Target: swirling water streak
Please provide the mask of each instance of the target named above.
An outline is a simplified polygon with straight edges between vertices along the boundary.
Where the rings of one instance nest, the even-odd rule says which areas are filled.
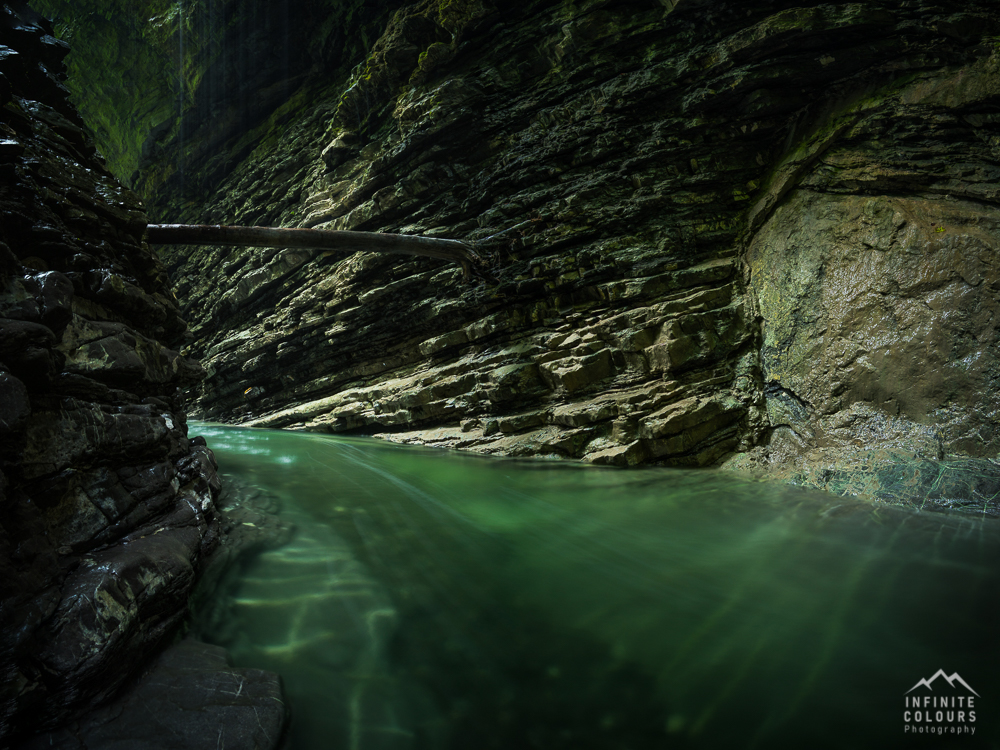
[[[973,516],[908,511],[706,471],[600,469],[570,463],[505,460],[349,438],[195,424],[191,434],[204,434],[226,473],[280,497],[282,516],[297,527],[292,541],[253,560],[228,594],[225,623],[204,635],[229,648],[236,663],[282,673],[293,710],[292,747],[374,749],[769,747],[997,747],[1000,733],[1000,654],[995,644],[1000,618],[1000,524]],[[977,693],[974,733],[927,736],[904,726],[904,693],[939,670],[959,674]],[[939,679],[936,695],[955,690]]]

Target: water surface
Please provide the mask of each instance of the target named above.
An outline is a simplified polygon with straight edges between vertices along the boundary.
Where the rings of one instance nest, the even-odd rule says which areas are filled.
[[[280,498],[281,515],[297,529],[290,543],[253,559],[220,603],[225,616],[204,636],[229,648],[237,665],[270,669],[282,674],[293,710],[292,747],[413,750],[723,748],[997,747],[1000,722],[1000,524],[976,516],[909,511],[707,471],[604,469],[565,462],[508,460],[359,439],[193,424],[216,453],[222,474],[236,476]],[[939,670],[960,675],[975,692],[976,721],[962,724],[975,734],[923,735],[906,730],[904,695],[966,696],[965,688],[940,680],[906,693]]]

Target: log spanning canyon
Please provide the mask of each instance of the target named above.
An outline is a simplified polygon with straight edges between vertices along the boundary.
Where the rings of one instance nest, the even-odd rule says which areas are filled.
[[[151,244],[202,245],[252,247],[294,247],[352,252],[365,251],[427,257],[460,263],[467,278],[482,260],[469,243],[458,240],[410,235],[370,232],[326,230],[303,228],[285,228],[212,225],[150,224],[147,228],[146,239]]]

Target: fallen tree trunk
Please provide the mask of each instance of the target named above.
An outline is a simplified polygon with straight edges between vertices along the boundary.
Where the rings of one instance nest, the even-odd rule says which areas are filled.
[[[151,244],[171,244],[266,247],[295,247],[343,251],[347,252],[368,251],[430,257],[459,263],[468,276],[471,267],[480,263],[480,258],[468,243],[456,240],[384,233],[291,228],[254,227],[213,225],[151,224],[147,226],[146,240]]]

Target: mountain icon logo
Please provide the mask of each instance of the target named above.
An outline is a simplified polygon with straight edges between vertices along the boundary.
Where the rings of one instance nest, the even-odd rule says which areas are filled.
[[[979,695],[976,691],[969,686],[957,672],[949,676],[943,670],[939,669],[932,677],[922,679],[907,691],[907,694],[921,686],[933,690],[932,683],[940,677],[946,680],[950,687],[954,688],[956,682],[974,694],[978,697]]]

